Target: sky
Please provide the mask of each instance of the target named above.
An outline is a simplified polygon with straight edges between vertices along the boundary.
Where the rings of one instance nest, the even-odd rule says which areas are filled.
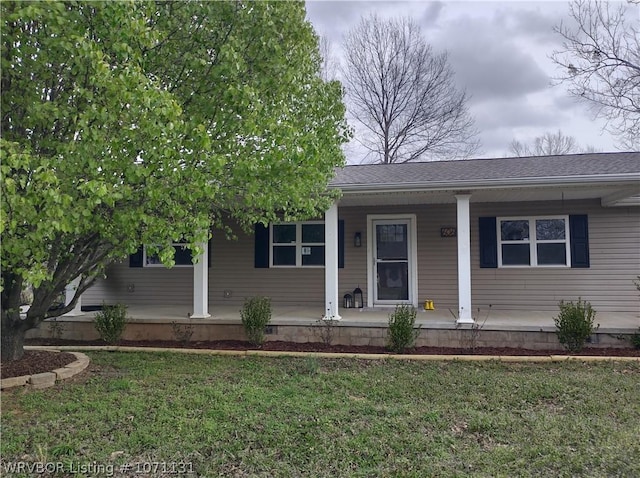
[[[562,73],[548,57],[561,46],[561,37],[552,29],[563,21],[570,21],[568,1],[503,1],[499,2],[477,1],[366,1],[306,0],[307,17],[319,35],[326,37],[331,43],[331,49],[336,58],[340,61],[343,36],[365,16],[374,13],[383,18],[403,16],[410,17],[420,25],[426,41],[437,51],[447,51],[459,87],[465,89],[470,98],[468,105],[480,133],[481,149],[475,158],[508,157],[509,145],[514,139],[527,143],[547,132],[556,133],[559,129],[566,135],[573,136],[581,147],[591,146],[600,151],[617,151],[616,138],[604,130],[604,121],[596,119],[586,104],[578,101],[569,95],[564,84],[557,85],[553,79]],[[346,150],[348,163],[361,163],[365,153],[356,145],[350,145]]]

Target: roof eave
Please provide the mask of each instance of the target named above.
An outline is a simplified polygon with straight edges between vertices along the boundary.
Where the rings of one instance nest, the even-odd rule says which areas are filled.
[[[640,181],[640,173],[625,174],[578,176],[567,176],[496,179],[418,182],[392,183],[330,184],[330,188],[339,189],[344,193],[388,192],[411,191],[471,190],[510,188],[521,188],[547,186],[557,187],[568,186],[592,186],[596,184],[631,183]]]

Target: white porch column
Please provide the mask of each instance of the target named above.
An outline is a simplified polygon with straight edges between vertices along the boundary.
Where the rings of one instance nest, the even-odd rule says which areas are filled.
[[[75,279],[65,287],[65,306],[71,303],[78,287],[80,283],[80,276]],[[76,316],[82,314],[81,307],[81,295],[77,301],[73,309],[63,316]]]
[[[198,258],[198,262],[193,265],[193,313],[190,318],[200,319],[210,317],[208,310],[208,243],[201,243],[199,245],[203,252]]]
[[[338,297],[339,299],[338,284],[338,210],[337,205],[335,202],[325,213],[325,304],[324,319],[331,320],[340,320]]]
[[[471,274],[470,239],[470,194],[455,194],[457,205],[457,219],[458,285],[458,296],[459,306],[457,324],[473,324],[474,320],[472,316],[471,301]]]

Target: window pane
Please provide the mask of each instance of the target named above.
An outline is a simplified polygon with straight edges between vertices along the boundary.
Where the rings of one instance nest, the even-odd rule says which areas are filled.
[[[325,261],[325,246],[308,246],[302,248],[302,266],[320,266],[324,265]]]
[[[528,240],[530,236],[529,235],[529,220],[508,220],[506,221],[501,221],[501,240],[506,241]]]
[[[530,248],[528,244],[502,244],[502,265],[530,265]]]
[[[155,254],[151,255],[147,253],[146,258],[146,264],[149,265],[155,265],[162,264],[162,262],[157,254]]]
[[[383,300],[408,300],[408,267],[406,262],[399,262],[397,263],[378,263],[377,269],[378,275],[378,299]]]
[[[193,265],[192,258],[192,251],[186,247],[180,246],[174,246],[175,252],[174,259],[176,265]]]
[[[296,224],[290,225],[273,225],[273,243],[295,243],[296,239]]]
[[[296,246],[274,246],[273,249],[273,265],[281,265],[296,266]]]
[[[566,243],[544,243],[542,244],[537,244],[537,257],[539,265],[566,265]]]
[[[406,232],[407,226],[403,224],[392,224],[390,225],[380,225],[376,226],[377,230],[378,237],[378,241],[387,242],[405,242]]]
[[[401,259],[407,259],[408,255],[407,228],[406,224],[399,224],[395,225],[376,225],[376,238],[377,258],[386,260]]]
[[[565,223],[564,219],[542,219],[540,220],[536,220],[536,240],[565,240]]]
[[[325,243],[325,229],[324,224],[302,224],[302,243]]]

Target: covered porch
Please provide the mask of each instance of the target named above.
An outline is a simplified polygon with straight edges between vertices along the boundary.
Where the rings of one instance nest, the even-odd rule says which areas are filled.
[[[128,332],[133,340],[163,336],[170,340],[172,323],[195,328],[193,340],[243,339],[239,312],[245,299],[257,295],[271,297],[274,308],[269,340],[313,341],[313,330],[325,317],[337,323],[339,342],[355,344],[384,343],[389,313],[397,303],[411,304],[418,309],[417,325],[423,330],[418,343],[453,342],[472,332],[487,342],[527,347],[557,345],[553,318],[561,301],[587,300],[598,310],[599,338],[637,332],[640,322],[638,295],[632,280],[637,276],[637,210],[626,201],[638,191],[625,177],[586,176],[578,179],[563,174],[557,176],[503,177],[511,163],[499,160],[483,162],[460,161],[443,164],[424,163],[388,169],[374,166],[346,168],[332,186],[341,190],[342,195],[321,217],[307,223],[312,236],[305,239],[305,223],[257,225],[255,231],[239,231],[234,242],[215,232],[210,243],[201,245],[202,255],[195,263],[169,269],[125,262],[111,266],[106,279],[89,291],[86,304],[127,303],[133,321]],[[554,223],[553,236],[540,238],[541,250],[553,248],[553,261],[537,263],[537,221]],[[342,309],[343,296],[361,289],[364,309]],[[91,315],[76,310],[77,316],[61,319],[75,322],[90,335]],[[521,237],[501,237],[501,222],[522,225]],[[506,262],[503,253],[515,250],[528,252],[516,262]],[[535,172],[545,162],[517,160]],[[435,301],[435,311],[422,310],[425,299]],[[275,227],[294,231],[288,235],[276,234]],[[572,228],[572,218],[581,219],[582,228]],[[556,174],[553,160],[543,172]],[[492,243],[484,241],[487,230],[493,234]],[[494,305],[487,317],[488,304]]]

